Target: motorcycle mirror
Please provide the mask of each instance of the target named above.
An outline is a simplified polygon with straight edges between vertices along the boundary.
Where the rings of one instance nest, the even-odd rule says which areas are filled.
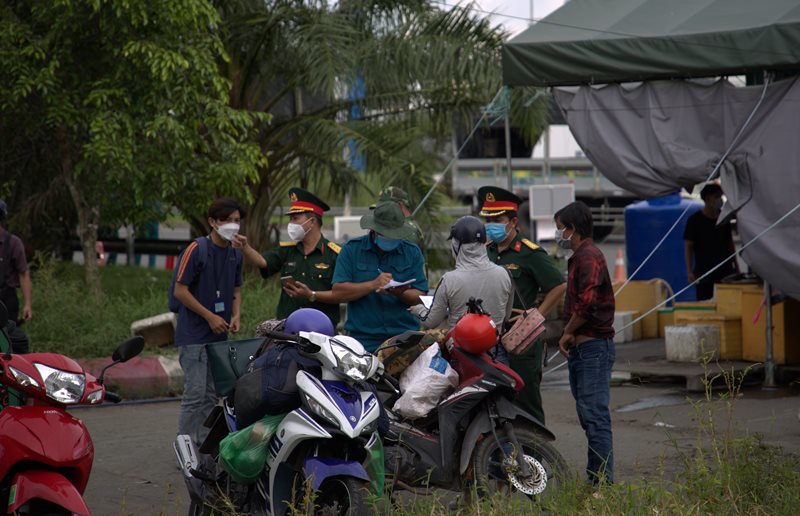
[[[1,301],[0,304],[0,328],[5,328],[8,322],[8,311],[6,306]]]
[[[144,338],[140,336],[135,336],[121,343],[117,348],[112,355],[112,360],[116,363],[121,362],[125,362],[135,357],[141,353],[144,347]]]

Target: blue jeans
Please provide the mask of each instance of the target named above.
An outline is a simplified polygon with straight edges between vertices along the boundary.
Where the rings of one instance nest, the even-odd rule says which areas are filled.
[[[197,446],[201,445],[210,430],[202,424],[218,401],[204,343],[196,345],[179,345],[179,361],[184,373],[184,390],[181,402],[178,427],[178,434],[189,434]]]
[[[576,403],[577,416],[588,440],[588,460],[586,469],[589,481],[596,484],[603,480],[613,483],[613,452],[612,429],[609,407],[610,375],[615,358],[615,351],[613,339],[597,339],[584,342],[570,349],[568,364],[570,388]]]

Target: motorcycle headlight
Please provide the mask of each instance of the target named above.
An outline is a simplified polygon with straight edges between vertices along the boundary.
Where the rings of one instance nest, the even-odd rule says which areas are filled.
[[[71,404],[78,403],[82,398],[85,387],[85,376],[81,374],[70,373],[37,363],[35,366],[43,379],[47,396],[60,403],[67,404]]]
[[[311,412],[321,417],[331,423],[337,427],[339,426],[339,423],[335,416],[318,402],[307,394],[302,392],[305,404]]]
[[[37,381],[28,375],[17,369],[13,367],[9,366],[8,368],[15,380],[23,387],[33,387],[38,388],[40,387]]]
[[[333,370],[353,380],[360,381],[367,379],[372,367],[372,362],[373,358],[371,355],[361,356],[354,353],[349,349],[335,342],[331,342],[331,348],[339,363]]]

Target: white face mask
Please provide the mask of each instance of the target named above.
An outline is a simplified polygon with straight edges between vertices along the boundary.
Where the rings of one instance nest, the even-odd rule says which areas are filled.
[[[289,222],[287,228],[287,232],[291,240],[298,242],[303,240],[308,231],[303,227],[312,219],[307,219],[304,223],[300,224]]]
[[[240,224],[236,223],[228,223],[221,225],[216,228],[217,233],[224,239],[228,241],[232,241],[234,237],[238,234],[240,228]]]
[[[574,236],[574,231],[568,238],[564,239],[564,232],[567,228],[560,229],[556,228],[555,235],[557,245],[563,249],[567,249],[567,250],[571,249],[571,241],[573,234]]]

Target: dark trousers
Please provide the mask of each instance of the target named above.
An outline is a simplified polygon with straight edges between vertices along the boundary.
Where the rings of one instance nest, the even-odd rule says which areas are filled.
[[[521,377],[525,384],[525,386],[516,399],[516,403],[525,410],[535,417],[543,424],[545,423],[545,417],[542,405],[542,399],[540,390],[540,386],[542,377],[543,349],[543,343],[540,341],[534,344],[525,354],[521,355],[508,354],[508,356],[511,368]]]
[[[590,482],[596,484],[603,480],[614,482],[612,428],[609,408],[610,396],[610,374],[615,358],[615,350],[613,339],[595,339],[578,344],[570,349],[568,364],[571,391],[576,402],[577,415],[587,438],[588,446],[586,473]]]
[[[18,323],[19,319],[19,301],[17,295],[16,289],[7,287],[0,291],[0,300],[6,307],[8,314],[8,320]]]

